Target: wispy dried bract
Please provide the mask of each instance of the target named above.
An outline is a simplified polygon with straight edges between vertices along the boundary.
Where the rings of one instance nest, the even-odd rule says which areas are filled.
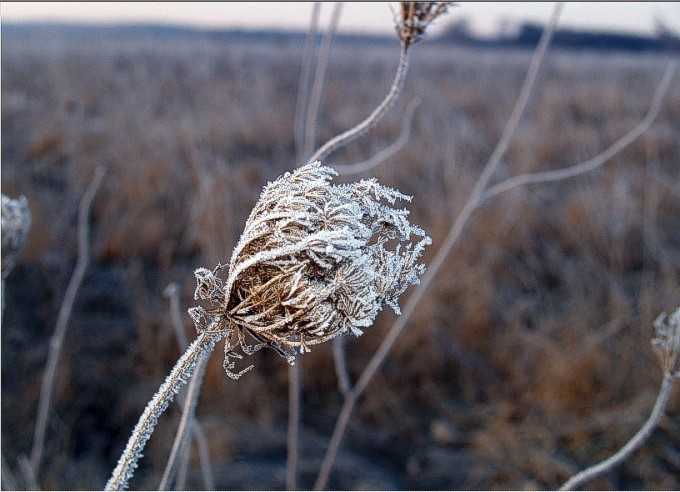
[[[392,208],[396,200],[411,201],[408,197],[371,179],[349,184],[333,185],[329,183],[336,172],[317,161],[285,174],[266,186],[246,223],[245,229],[233,253],[225,282],[220,276],[225,267],[220,265],[213,271],[201,267],[195,272],[198,283],[195,298],[210,301],[212,308],[191,308],[190,314],[200,332],[212,323],[230,332],[225,347],[225,368],[230,377],[239,377],[244,371],[234,374],[232,358],[241,356],[233,350],[239,346],[248,355],[266,345],[274,348],[292,364],[297,347],[302,354],[308,347],[347,333],[361,336],[363,328],[371,325],[385,303],[399,313],[398,299],[408,286],[417,283],[426,267],[416,262],[431,241],[422,230],[408,221],[408,210]],[[418,239],[411,243],[412,234]]]
[[[3,194],[2,197],[2,214],[1,218],[2,230],[2,265],[1,270],[3,280],[7,276],[14,266],[15,261],[24,245],[26,241],[31,221],[31,216],[27,200],[23,195],[17,199],[11,199]]]
[[[669,374],[676,378],[680,376],[680,307],[674,313],[669,316],[663,313],[655,320],[654,325],[656,332],[652,344],[658,353],[661,359],[662,368],[665,374]]]
[[[410,46],[421,40],[424,35],[427,28],[436,18],[445,13],[448,7],[453,5],[453,2],[400,2],[400,13],[395,26],[399,38],[405,47]]]

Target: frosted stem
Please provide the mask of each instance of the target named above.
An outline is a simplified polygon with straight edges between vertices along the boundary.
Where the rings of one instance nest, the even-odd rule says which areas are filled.
[[[124,490],[137,467],[137,463],[147,442],[151,436],[160,416],[164,411],[182,386],[190,379],[199,359],[206,357],[212,352],[215,344],[226,335],[227,331],[215,331],[214,322],[211,327],[202,332],[191,344],[175,365],[171,372],[152,399],[147,405],[132,433],[113,473],[104,490]]]
[[[660,391],[653,409],[648,419],[635,435],[618,451],[607,459],[582,471],[571,478],[567,482],[561,486],[559,490],[573,490],[580,485],[602,474],[621,463],[626,459],[649,438],[659,422],[664,413],[665,408],[668,402],[675,377],[670,373],[665,373]]]
[[[364,120],[352,128],[338,135],[327,142],[308,160],[308,164],[318,161],[323,161],[331,153],[367,132],[377,124],[396,101],[401,91],[408,70],[409,52],[409,45],[402,45],[401,53],[399,63],[395,77],[389,92],[385,98],[377,108]]]

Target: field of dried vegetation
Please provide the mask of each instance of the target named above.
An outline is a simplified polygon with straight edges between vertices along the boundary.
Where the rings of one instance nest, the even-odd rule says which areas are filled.
[[[180,285],[182,312],[194,305],[194,269],[227,261],[263,185],[296,166],[293,124],[303,45],[226,43],[206,38],[90,40],[56,36],[36,39],[2,35],[2,193],[27,196],[33,220],[26,248],[7,280],[2,331],[2,454],[12,470],[30,449],[39,389],[51,334],[76,258],[77,205],[97,165],[108,170],[92,208],[92,260],[75,304],[58,373],[41,482],[46,489],[97,489],[104,485],[140,412],[179,355],[165,289],[171,281]],[[555,488],[575,472],[612,454],[640,427],[654,403],[662,373],[649,342],[655,317],[680,305],[680,86],[678,74],[650,131],[600,169],[569,180],[521,187],[490,199],[477,210],[389,358],[358,404],[328,487],[342,489],[490,489]],[[465,49],[425,42],[415,47],[402,100],[373,132],[328,158],[327,166],[363,161],[398,139],[406,106],[418,96],[410,139],[398,154],[365,175],[414,196],[411,217],[433,238],[425,262],[436,252],[494,147],[514,105],[532,53]],[[633,127],[645,114],[668,61],[663,56],[554,52],[547,55],[532,101],[494,181],[522,173],[566,167],[593,157]],[[219,353],[210,361],[197,413],[206,433],[216,486],[223,489],[279,489],[285,486],[288,364],[269,349],[250,357],[256,368],[236,382],[225,376]],[[397,40],[393,46],[333,46],[317,132],[320,143],[358,122],[382,99],[391,81],[400,52]],[[320,345],[300,358],[304,383],[299,487],[311,488],[341,404],[330,345]],[[676,389],[664,418],[650,441],[621,466],[587,486],[599,489],[679,489],[680,395]],[[131,487],[156,488],[168,455],[180,413],[173,405],[159,423]],[[358,375],[396,317],[387,309],[363,336],[346,340],[349,375]],[[194,455],[187,487],[203,487]],[[196,333],[187,315],[183,320],[190,340]]]

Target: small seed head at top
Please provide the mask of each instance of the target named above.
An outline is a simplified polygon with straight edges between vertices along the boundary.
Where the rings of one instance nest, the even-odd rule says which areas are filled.
[[[422,39],[429,25],[438,17],[442,15],[446,12],[448,7],[453,5],[453,2],[400,2],[400,10],[395,26],[397,34],[404,47],[407,48],[416,43]]]
[[[371,179],[349,184],[334,185],[329,182],[336,172],[317,161],[285,174],[266,186],[248,219],[243,233],[232,255],[225,281],[220,276],[227,267],[219,265],[215,270],[201,268],[195,271],[198,284],[194,297],[211,302],[212,308],[195,307],[189,311],[199,331],[217,325],[229,332],[225,349],[225,368],[230,376],[237,377],[243,373],[233,373],[232,357],[241,357],[233,350],[239,346],[247,355],[264,346],[273,347],[292,364],[296,352],[310,351],[308,347],[345,334],[361,335],[386,304],[399,314],[398,299],[408,286],[417,283],[426,267],[416,262],[430,240],[421,229],[408,221],[408,210],[391,207],[398,200],[411,201],[408,197]]]
[[[1,233],[2,239],[2,263],[1,272],[3,280],[14,267],[16,260],[22,249],[26,241],[30,227],[31,217],[27,199],[22,195],[17,199],[11,199],[3,194],[2,198],[1,225],[2,229]]]

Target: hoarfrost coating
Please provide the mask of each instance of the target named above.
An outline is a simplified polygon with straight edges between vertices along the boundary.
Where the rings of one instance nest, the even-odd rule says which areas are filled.
[[[408,222],[409,210],[391,207],[398,200],[411,201],[409,197],[372,179],[346,184],[334,185],[329,183],[336,172],[317,161],[285,174],[265,186],[246,223],[244,231],[232,254],[226,279],[220,276],[227,266],[219,265],[213,270],[202,268],[196,269],[197,286],[194,298],[209,301],[211,308],[195,307],[188,311],[200,332],[211,324],[228,332],[224,366],[229,375],[236,378],[251,368],[235,373],[233,358],[242,358],[235,350],[239,346],[244,353],[250,354],[265,346],[272,347],[293,365],[296,347],[303,354],[311,346],[348,333],[358,336],[372,323],[386,303],[399,315],[398,298],[410,285],[418,283],[426,267],[416,262],[430,241],[422,229]]]

